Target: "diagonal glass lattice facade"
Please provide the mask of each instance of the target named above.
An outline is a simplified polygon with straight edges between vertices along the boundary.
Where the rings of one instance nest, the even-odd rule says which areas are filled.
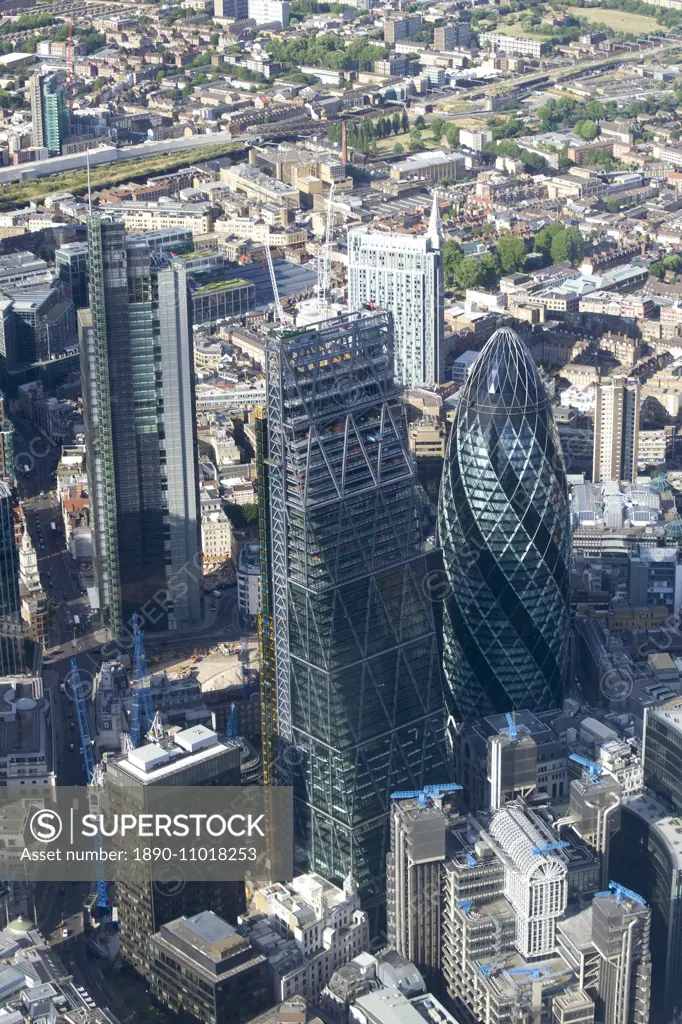
[[[538,711],[561,707],[569,654],[569,582],[570,518],[565,470],[548,396],[525,344],[511,329],[501,328],[487,341],[464,387],[448,446],[440,495],[439,530],[449,588],[444,611],[444,666],[451,724],[458,726],[474,717],[520,709]]]
[[[362,891],[381,899],[388,846],[389,795],[394,790],[415,788],[447,778],[442,681],[432,604],[428,593],[421,492],[407,444],[405,415],[393,374],[391,317],[384,313],[368,316],[349,314],[301,330],[274,335],[267,352],[269,536],[280,779],[291,773],[295,795],[297,856],[299,864],[339,882],[352,870]]]

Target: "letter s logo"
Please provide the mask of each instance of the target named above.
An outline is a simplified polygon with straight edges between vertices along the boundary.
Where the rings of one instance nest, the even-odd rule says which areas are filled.
[[[60,816],[56,811],[46,809],[35,812],[31,819],[29,827],[32,835],[38,842],[45,843],[50,843],[55,841],[61,834],[63,825]]]

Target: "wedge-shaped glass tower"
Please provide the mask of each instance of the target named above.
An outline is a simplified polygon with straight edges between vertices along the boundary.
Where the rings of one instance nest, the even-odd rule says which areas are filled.
[[[459,725],[477,716],[520,709],[539,711],[561,707],[568,662],[570,518],[565,469],[548,396],[528,349],[513,331],[502,327],[488,340],[473,368],[462,393],[447,450],[440,497],[439,530],[449,587],[444,616],[444,665],[451,723]]]
[[[268,507],[279,778],[291,774],[295,790],[297,853],[300,864],[336,881],[353,871],[362,891],[380,898],[384,887],[390,793],[446,778],[442,680],[427,575],[423,500],[408,447],[405,417],[394,375],[391,315],[350,313],[301,330],[274,334],[267,351]]]

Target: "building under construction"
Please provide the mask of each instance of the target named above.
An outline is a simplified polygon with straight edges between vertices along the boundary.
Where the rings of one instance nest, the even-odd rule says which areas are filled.
[[[405,414],[393,370],[393,336],[391,315],[350,313],[302,329],[273,331],[266,350],[267,438],[259,415],[259,501],[261,505],[261,549],[264,558],[261,624],[264,712],[264,762],[277,763],[279,778],[294,777],[298,862],[332,880],[340,881],[352,870],[366,896],[382,897],[388,841],[389,793],[446,778],[441,675],[432,604],[425,586],[427,519],[408,446]],[[270,737],[276,725],[278,747],[275,755]]]

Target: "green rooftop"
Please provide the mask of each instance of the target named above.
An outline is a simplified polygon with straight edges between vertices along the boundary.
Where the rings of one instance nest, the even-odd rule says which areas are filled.
[[[255,287],[248,282],[242,279],[234,279],[227,281],[212,282],[195,289],[192,293],[193,296],[198,296],[216,292],[230,290],[237,287]]]
[[[219,254],[213,250],[198,250],[187,253],[175,255],[173,255],[173,262],[187,262],[211,256],[215,257]]]

